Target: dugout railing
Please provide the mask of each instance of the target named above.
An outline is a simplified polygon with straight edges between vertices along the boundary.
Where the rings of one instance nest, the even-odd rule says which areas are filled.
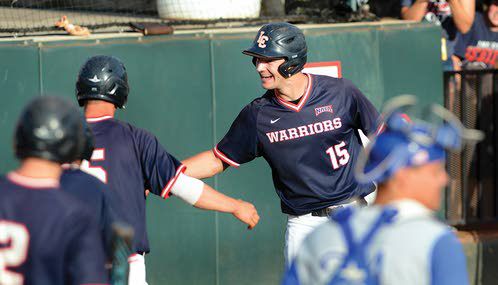
[[[447,156],[447,169],[450,176],[450,181],[444,196],[444,215],[448,223],[461,229],[471,229],[487,227],[498,227],[497,167],[495,162],[498,161],[497,153],[498,133],[498,99],[496,95],[498,91],[498,69],[481,70],[448,71],[444,73],[444,93],[445,107],[458,116],[466,127],[480,129],[486,134],[485,139],[477,145],[465,147],[461,153],[452,153]]]

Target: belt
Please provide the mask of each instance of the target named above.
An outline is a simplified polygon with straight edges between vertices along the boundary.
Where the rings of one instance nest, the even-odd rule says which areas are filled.
[[[353,201],[352,202],[339,205],[335,205],[320,209],[311,212],[311,215],[314,216],[322,217],[326,217],[330,216],[341,209],[347,207],[354,205],[362,206],[366,206],[367,205],[367,201],[362,197],[360,197]]]

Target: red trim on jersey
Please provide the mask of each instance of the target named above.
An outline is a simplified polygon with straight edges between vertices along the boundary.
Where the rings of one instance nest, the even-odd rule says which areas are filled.
[[[178,178],[180,174],[186,171],[186,167],[185,165],[181,165],[177,170],[175,176],[171,179],[170,180],[164,188],[161,193],[161,197],[165,199],[170,197],[169,193],[171,190],[171,189]]]
[[[91,118],[92,117],[87,117],[86,120],[89,124],[90,123],[98,122],[106,120],[111,119],[114,117],[110,115],[106,115],[106,116],[97,117]]]
[[[214,149],[213,147],[213,152],[215,156],[222,160],[224,162],[228,164],[233,167],[237,168],[241,165],[240,164],[230,159],[217,148],[217,146],[216,145]]]
[[[304,94],[297,105],[291,102],[283,100],[280,95],[276,89],[274,90],[275,96],[280,104],[296,112],[300,111],[307,101],[309,97],[312,85],[312,75],[310,74],[304,73],[308,78],[308,85],[306,90]]]
[[[33,189],[37,189],[58,188],[59,186],[59,181],[55,179],[49,178],[36,178],[24,176],[19,174],[15,172],[11,172],[7,174],[7,178],[12,182],[23,187]]]

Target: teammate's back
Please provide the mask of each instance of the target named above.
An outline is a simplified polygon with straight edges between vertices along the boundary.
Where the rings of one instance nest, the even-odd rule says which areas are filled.
[[[78,201],[60,190],[59,181],[62,170],[61,164],[73,162],[82,150],[83,142],[83,130],[82,117],[72,104],[58,97],[40,96],[31,101],[24,109],[17,124],[14,139],[15,156],[20,160],[20,166],[4,177],[0,177],[0,284],[49,284],[53,285],[74,284],[104,284],[108,280],[105,270],[103,249],[100,234],[91,213]]]
[[[19,283],[12,282],[12,284],[62,284],[84,284],[99,283],[106,279],[103,256],[103,248],[101,244],[94,242],[100,240],[99,233],[90,212],[80,202],[61,192],[56,183],[51,183],[38,179],[30,179],[12,173],[5,177],[0,177],[0,245],[11,244],[8,248],[0,247],[0,252],[5,258],[4,264],[5,268],[0,275],[0,284],[11,284],[8,280],[25,280]]]
[[[105,249],[108,256],[111,253],[112,223],[119,220],[117,211],[116,202],[113,193],[111,193],[106,185],[93,176],[78,169],[65,169],[60,180],[62,191],[70,194],[86,205],[92,211],[92,215],[96,220],[102,235]]]
[[[183,169],[181,163],[165,151],[158,141],[156,137],[144,130],[135,127],[128,123],[123,122],[110,117],[103,117],[99,118],[89,118],[87,121],[94,135],[95,143],[95,148],[90,165],[83,167],[86,171],[96,176],[106,183],[116,196],[117,203],[121,206],[124,221],[134,227],[136,235],[134,241],[135,250],[139,252],[148,252],[149,248],[146,230],[145,215],[145,189],[149,189],[152,193],[166,198],[168,194],[168,186]]]

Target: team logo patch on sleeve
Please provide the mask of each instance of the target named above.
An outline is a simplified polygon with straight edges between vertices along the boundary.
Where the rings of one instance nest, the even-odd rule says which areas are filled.
[[[328,106],[324,106],[315,108],[315,115],[317,116],[321,114],[322,113],[326,112],[333,113],[333,110],[332,105],[326,105]]]

